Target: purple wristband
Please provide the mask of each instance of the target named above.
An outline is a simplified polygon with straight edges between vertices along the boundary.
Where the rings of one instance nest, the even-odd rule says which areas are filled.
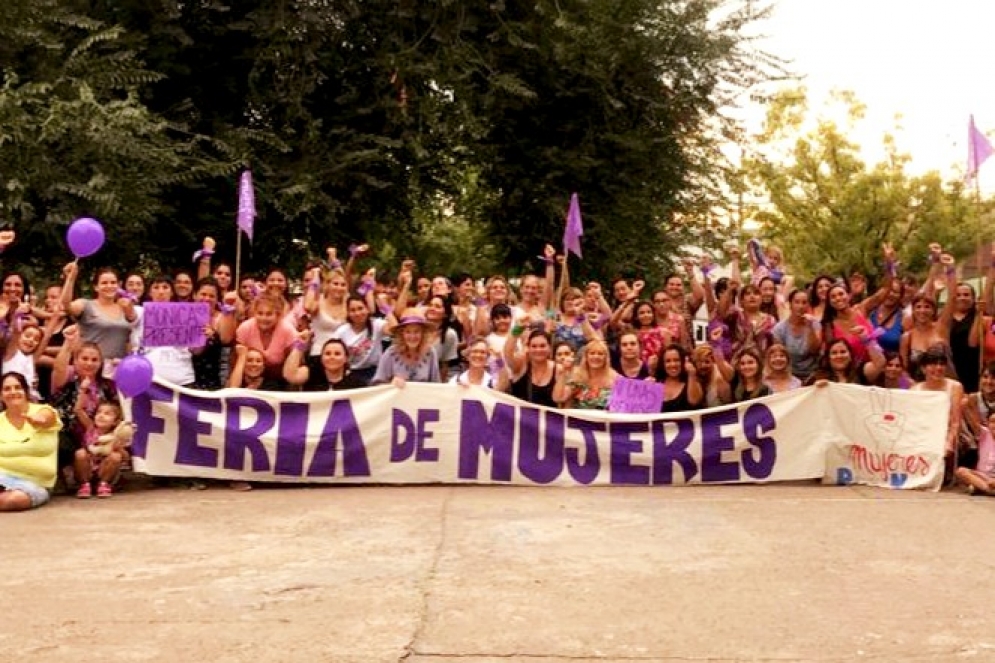
[[[897,277],[898,269],[898,264],[894,261],[886,261],[885,266],[886,273],[893,278]]]
[[[193,255],[193,262],[197,262],[203,259],[209,259],[215,254],[213,249],[204,248],[195,252]]]
[[[375,281],[371,279],[364,278],[361,282],[357,289],[357,294],[364,297],[375,289]]]
[[[552,258],[549,258],[543,255],[539,255],[538,258],[542,261],[548,265],[548,264],[552,264],[556,261]]]
[[[137,303],[137,297],[131,293],[123,289],[118,289],[116,295],[118,299],[126,299],[133,303]]]
[[[307,349],[307,345],[302,341],[298,339],[294,341],[292,345],[292,349],[299,351],[303,354]]]
[[[313,280],[308,283],[308,288],[309,290],[318,291],[320,288],[319,282],[317,280]]]
[[[235,307],[221,302],[219,302],[217,307],[220,313],[224,315],[230,315],[235,313]]]

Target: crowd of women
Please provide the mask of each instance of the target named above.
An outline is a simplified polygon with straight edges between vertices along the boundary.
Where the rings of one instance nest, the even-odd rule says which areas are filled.
[[[81,498],[110,496],[129,454],[125,445],[97,448],[93,441],[112,432],[123,418],[113,381],[115,364],[130,351],[145,352],[158,379],[192,389],[341,390],[381,384],[403,388],[408,381],[441,382],[497,389],[534,404],[565,408],[606,408],[618,378],[661,382],[664,412],[677,412],[740,402],[809,385],[833,382],[946,392],[950,401],[950,423],[946,443],[950,473],[980,492],[995,492],[994,468],[977,468],[976,448],[995,412],[995,329],[987,310],[995,284],[995,254],[983,298],[957,279],[954,259],[931,244],[931,270],[921,281],[900,271],[892,247],[884,245],[877,289],[870,289],[865,275],[819,276],[804,286],[788,275],[782,252],[753,240],[744,249],[725,247],[726,265],[718,266],[710,256],[683,260],[683,273],[671,273],[658,288],[618,277],[604,288],[598,283],[572,284],[563,259],[550,245],[543,250],[544,272],[512,281],[498,274],[480,282],[474,275],[421,274],[409,259],[391,276],[364,268],[368,246],[353,246],[343,261],[332,248],[297,279],[280,268],[234,280],[232,265],[213,262],[214,241],[207,239],[190,268],[146,278],[105,268],[94,270],[88,296],[78,291],[79,264],[67,264],[60,279],[36,290],[15,270],[2,277],[0,333],[4,349],[0,395],[6,412],[0,415],[0,510],[20,510],[42,505],[57,482]],[[212,312],[199,347],[143,347],[143,305],[148,302],[204,302]],[[695,341],[695,320],[707,321],[704,340]],[[14,238],[0,236],[0,250]],[[947,292],[942,307],[937,302],[939,291]]]

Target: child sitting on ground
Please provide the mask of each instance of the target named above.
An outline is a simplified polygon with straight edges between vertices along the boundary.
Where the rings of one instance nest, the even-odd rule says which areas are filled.
[[[80,395],[77,400],[76,416],[85,429],[84,439],[81,448],[76,451],[74,464],[76,479],[79,485],[76,496],[83,499],[90,498],[93,494],[92,481],[95,474],[99,481],[96,492],[97,497],[104,498],[112,497],[113,492],[112,486],[117,479],[122,466],[129,456],[123,440],[115,439],[107,445],[105,436],[115,437],[114,433],[123,418],[121,407],[116,402],[100,401],[92,420],[87,413],[83,401],[89,391],[89,379],[84,379],[80,386]]]

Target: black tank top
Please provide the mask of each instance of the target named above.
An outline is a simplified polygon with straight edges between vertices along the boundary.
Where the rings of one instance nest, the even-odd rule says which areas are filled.
[[[531,403],[537,405],[549,407],[557,407],[552,397],[555,380],[552,375],[548,384],[544,386],[539,386],[532,384],[531,377],[531,365],[525,373],[517,380],[512,383],[510,393],[517,398]]]

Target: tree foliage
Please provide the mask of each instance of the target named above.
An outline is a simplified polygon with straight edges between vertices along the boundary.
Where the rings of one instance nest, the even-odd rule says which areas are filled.
[[[426,2],[415,0],[157,0],[43,0],[0,9],[0,62],[10,94],[0,125],[29,156],[3,152],[6,203],[15,219],[57,227],[71,216],[91,211],[112,224],[126,260],[154,251],[167,264],[183,260],[206,233],[219,237],[221,258],[233,258],[236,170],[247,165],[254,173],[260,210],[255,247],[247,247],[247,265],[302,261],[295,238],[319,246],[364,241],[445,269],[460,253],[480,257],[479,269],[528,264],[546,242],[559,243],[569,195],[580,193],[585,223],[583,270],[605,274],[663,269],[661,259],[687,240],[689,223],[715,202],[723,173],[714,144],[731,128],[719,115],[734,96],[770,75],[778,64],[755,49],[743,30],[765,15],[746,0],[504,0],[486,3]]]
[[[770,201],[753,211],[765,234],[784,249],[793,270],[808,278],[821,273],[839,274],[841,270],[861,270],[871,274],[878,272],[882,242],[893,243],[905,268],[921,274],[927,270],[928,243],[939,242],[959,259],[970,254],[978,243],[978,210],[960,182],[946,182],[934,171],[915,177],[906,171],[910,158],[899,151],[893,137],[884,136],[885,159],[875,164],[866,164],[858,146],[848,136],[863,117],[864,108],[851,93],[839,93],[835,99],[846,109],[846,124],[842,127],[832,120],[820,118],[809,131],[805,127],[810,114],[804,89],[785,92],[772,99],[764,129],[756,139],[751,157],[745,162],[745,171],[760,197]]]
[[[182,132],[141,102],[137,91],[162,77],[144,67],[136,52],[120,46],[123,29],[77,13],[63,3],[50,0],[27,3],[3,3],[0,9],[0,207],[4,216],[16,223],[23,240],[16,245],[14,259],[34,263],[65,252],[60,238],[68,221],[85,213],[101,218],[114,242],[117,259],[135,262],[141,252],[150,250],[145,230],[169,215],[170,207],[165,191],[235,171],[235,164],[221,156],[209,137]]]

